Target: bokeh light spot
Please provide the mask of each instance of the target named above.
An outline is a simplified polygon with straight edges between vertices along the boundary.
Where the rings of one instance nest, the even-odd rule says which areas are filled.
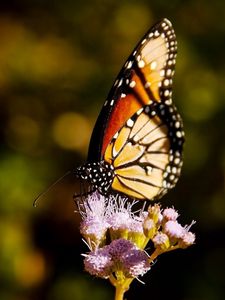
[[[26,252],[21,255],[17,256],[15,262],[15,274],[18,281],[22,286],[27,287],[33,286],[39,283],[43,280],[45,273],[45,262],[43,257],[40,252],[35,251],[37,252]]]
[[[86,149],[89,142],[91,131],[92,130],[91,125],[87,119],[83,115],[76,113],[68,112],[60,115],[55,121],[53,125],[53,137],[56,143],[61,147],[66,149],[75,150],[81,150]]]

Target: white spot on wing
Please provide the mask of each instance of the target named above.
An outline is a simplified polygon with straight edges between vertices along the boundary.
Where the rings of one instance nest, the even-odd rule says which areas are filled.
[[[149,166],[147,166],[147,174],[150,175],[151,175],[152,171],[153,171],[153,168]]]
[[[169,90],[165,90],[164,92],[164,96],[167,97],[168,97],[170,93]]]
[[[172,72],[172,70],[171,69],[167,69],[166,74],[167,76],[171,76]]]
[[[145,85],[145,87],[146,89],[150,87],[151,83],[150,82],[146,82]]]
[[[142,113],[143,109],[144,108],[140,108],[136,113],[138,115],[140,115]]]
[[[170,82],[168,79],[165,79],[163,83],[165,85],[163,86],[168,86]]]
[[[131,68],[133,63],[131,62],[133,61],[129,61],[128,66],[127,64],[127,69],[130,69]]]
[[[165,76],[165,70],[163,69],[161,70],[160,71],[160,76],[163,77]]]
[[[119,87],[122,85],[123,79],[121,79],[118,84],[118,88]]]
[[[157,37],[160,35],[158,30],[157,29],[154,33],[154,36]]]
[[[179,131],[177,131],[176,134],[177,137],[180,138],[182,137],[182,133]]]
[[[130,82],[129,86],[132,88],[136,85],[136,82],[134,80]]]
[[[141,59],[138,63],[138,67],[141,68],[143,68],[145,66],[145,62],[142,60]]]
[[[115,140],[118,136],[118,133],[117,131],[113,137]]]
[[[180,122],[178,121],[175,122],[175,127],[178,128],[180,127]]]
[[[127,124],[127,126],[132,128],[134,124],[134,121],[130,119],[128,119]]]
[[[157,62],[156,61],[152,61],[150,65],[150,69],[153,70],[155,70],[157,66]]]

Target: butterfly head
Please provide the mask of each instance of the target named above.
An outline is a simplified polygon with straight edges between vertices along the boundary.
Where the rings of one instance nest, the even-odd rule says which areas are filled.
[[[102,195],[107,194],[112,182],[115,175],[113,166],[109,164],[104,161],[99,161],[101,162],[91,162],[87,163],[84,165],[77,168],[74,172],[77,177],[83,180],[87,181],[93,186],[95,190],[98,190]]]

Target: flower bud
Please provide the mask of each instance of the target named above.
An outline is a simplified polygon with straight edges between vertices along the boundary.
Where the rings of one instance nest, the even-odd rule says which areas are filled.
[[[184,248],[188,248],[187,247],[192,245],[193,243],[194,245],[195,239],[195,234],[191,232],[186,232],[180,240],[179,242],[179,246],[184,249]]]
[[[158,222],[161,214],[160,209],[160,205],[156,204],[153,206],[149,206],[148,209],[148,217],[154,221],[156,225]]]
[[[165,208],[163,212],[163,216],[165,220],[165,221],[169,221],[170,220],[175,221],[178,217],[179,215],[177,211],[173,208],[166,208],[166,210]]]
[[[152,239],[153,235],[154,236],[156,232],[156,226],[154,221],[148,217],[147,217],[144,222],[143,225],[144,233],[147,238]]]
[[[178,239],[182,237],[184,233],[185,229],[176,221],[169,221],[165,223],[164,228],[163,228],[165,233],[170,237],[168,238],[174,239]]]
[[[156,249],[158,248],[159,249],[163,251],[165,251],[170,247],[170,243],[169,238],[165,233],[159,232],[161,233],[157,233],[152,240]]]

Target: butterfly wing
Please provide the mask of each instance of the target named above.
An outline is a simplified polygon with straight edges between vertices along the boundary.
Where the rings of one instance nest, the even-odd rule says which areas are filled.
[[[103,107],[95,126],[90,143],[88,161],[99,161],[104,160],[113,166],[115,174],[111,187],[114,190],[139,199],[154,199],[161,196],[170,188],[174,186],[179,176],[181,165],[181,156],[183,141],[182,121],[171,100],[172,90],[172,77],[174,72],[176,53],[176,38],[171,23],[166,19],[164,19],[150,29],[134,50],[124,65],[115,82]]]

